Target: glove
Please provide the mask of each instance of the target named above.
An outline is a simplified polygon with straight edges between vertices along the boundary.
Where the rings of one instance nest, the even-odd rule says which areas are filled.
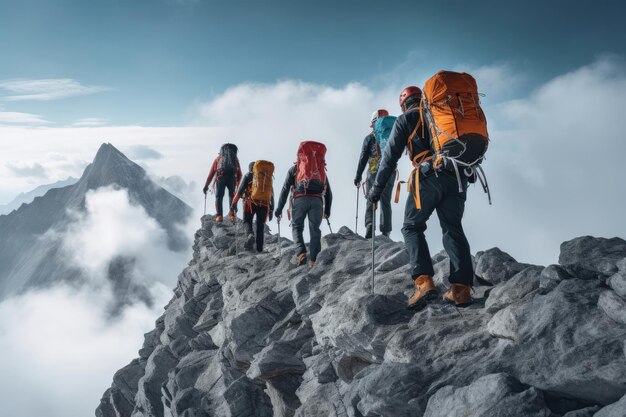
[[[354,180],[354,185],[358,188],[360,186],[361,182],[361,178],[357,177]]]
[[[380,193],[374,192],[373,188],[369,193],[368,198],[371,203],[377,204],[380,199]]]
[[[280,210],[276,210],[274,214],[279,221],[282,216],[282,211]]]
[[[330,215],[330,213],[324,213],[323,218],[324,219],[329,219]]]
[[[206,195],[208,191],[208,188],[210,187],[206,186],[203,188],[203,193]]]

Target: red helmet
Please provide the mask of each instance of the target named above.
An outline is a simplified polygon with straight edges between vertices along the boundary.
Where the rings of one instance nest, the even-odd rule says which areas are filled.
[[[374,122],[380,117],[388,116],[389,114],[389,112],[385,109],[378,109],[372,114],[371,121],[371,126],[369,127],[373,127]]]
[[[415,86],[409,86],[404,89],[401,93],[399,97],[399,103],[402,110],[405,111],[405,107],[404,105],[407,99],[414,96],[419,95],[420,97],[422,93],[421,89]]]

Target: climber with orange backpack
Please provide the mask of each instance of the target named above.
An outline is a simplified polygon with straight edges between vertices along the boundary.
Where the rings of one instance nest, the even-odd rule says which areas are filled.
[[[238,200],[242,198],[244,211],[243,218],[244,224],[247,226],[248,238],[244,248],[250,249],[255,241],[257,252],[263,252],[264,241],[265,225],[267,220],[272,220],[274,204],[273,181],[274,163],[267,161],[259,160],[249,163],[249,172],[244,175],[232,204],[232,206],[236,207]],[[256,215],[256,235],[253,231],[253,219]]]
[[[308,263],[309,267],[314,266],[321,248],[321,232],[320,227],[322,220],[330,217],[332,201],[332,192],[326,174],[326,165],[325,161],[326,147],[323,143],[309,141],[300,142],[297,154],[297,160],[288,172],[280,196],[275,213],[276,219],[280,221],[283,209],[291,191],[291,208],[288,212],[292,225],[293,240],[297,248],[296,265],[300,266],[307,262],[307,250],[303,235],[305,218],[308,218],[310,238],[310,258]]]
[[[354,184],[358,189],[361,184],[363,171],[368,165],[365,187],[365,194],[369,193],[377,173],[382,152],[388,140],[391,130],[396,118],[389,115],[388,111],[384,109],[379,109],[372,114],[370,127],[372,130],[364,139],[361,152],[358,163],[356,175],[354,180]],[[383,190],[380,201],[382,210],[379,224],[381,233],[388,237],[392,230],[392,218],[391,201],[395,176],[390,176]],[[372,205],[368,204],[366,209],[365,220],[365,225],[366,231],[365,238],[369,240],[372,236],[372,218],[373,214]]]
[[[229,197],[229,203],[231,208],[236,189],[242,177],[242,173],[237,155],[238,150],[236,145],[228,143],[222,145],[219,154],[214,161],[207,179],[203,188],[203,193],[206,195],[212,182],[216,197],[215,198],[216,215],[215,218],[216,222],[223,222],[223,201],[225,190],[228,189]],[[235,222],[236,205],[229,213],[229,217],[232,222]]]
[[[433,211],[437,212],[443,234],[443,245],[450,259],[449,289],[444,295],[444,300],[457,306],[469,306],[472,301],[470,293],[474,275],[470,247],[462,226],[462,221],[468,183],[480,179],[484,189],[488,190],[480,163],[483,159],[489,142],[485,116],[480,106],[476,82],[469,74],[441,71],[426,82],[423,93],[417,86],[406,87],[401,93],[399,100],[403,113],[396,121],[382,158],[376,180],[368,197],[373,204],[378,202],[388,179],[395,173],[398,161],[406,149],[414,167],[408,182],[410,195],[407,200],[402,231],[412,270],[411,275],[416,288],[408,303],[408,308],[419,309],[438,296],[438,291],[433,281],[434,272],[428,246],[424,234],[426,223]],[[399,193],[399,184],[396,194],[396,201]]]

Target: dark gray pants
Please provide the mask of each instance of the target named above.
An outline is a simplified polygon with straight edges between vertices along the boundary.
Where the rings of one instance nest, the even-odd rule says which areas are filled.
[[[435,275],[428,246],[424,234],[427,227],[426,223],[433,211],[437,212],[443,234],[443,245],[450,259],[450,283],[455,283],[471,285],[473,281],[473,267],[469,245],[462,227],[462,220],[466,196],[466,191],[459,193],[457,180],[454,176],[442,172],[437,176],[433,175],[420,179],[421,210],[416,209],[413,196],[409,195],[406,203],[404,224],[402,230],[405,242],[405,246],[410,258],[413,279],[422,274],[429,275]],[[464,178],[464,189],[467,189],[467,182]]]
[[[294,199],[292,210],[292,229],[293,239],[298,249],[298,254],[306,253],[307,251],[303,235],[305,218],[308,217],[309,231],[311,240],[310,243],[310,260],[315,262],[318,255],[321,249],[321,232],[320,228],[323,218],[323,201],[321,197],[315,196],[302,196]]]
[[[251,204],[249,207],[251,211],[248,210],[244,204],[244,214],[243,219],[246,226],[247,234],[255,234],[256,248],[259,253],[263,250],[264,242],[265,222],[268,214],[269,208],[268,206],[259,205],[255,204]],[[253,218],[256,214],[256,234],[253,230]]]
[[[381,233],[388,235],[392,230],[392,214],[391,201],[395,179],[395,175],[390,177],[381,195],[378,208],[380,212],[379,229]],[[365,226],[366,232],[371,229],[372,221],[372,205],[367,199],[366,201]],[[366,194],[369,195],[369,192],[375,181],[376,174],[372,174],[368,171],[366,182]]]
[[[223,199],[225,194],[225,190],[228,189],[229,199],[229,204],[228,209],[230,210],[236,189],[236,178],[233,176],[223,176],[216,180],[215,186],[216,190],[216,198],[215,202],[216,210],[216,215],[223,215]],[[236,206],[234,210],[236,213]]]

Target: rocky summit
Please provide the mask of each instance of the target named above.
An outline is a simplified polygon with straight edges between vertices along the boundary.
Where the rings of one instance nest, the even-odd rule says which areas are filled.
[[[435,301],[418,313],[406,310],[405,305],[412,289],[404,244],[377,236],[374,288],[371,276],[371,242],[344,228],[323,238],[323,249],[314,268],[293,265],[294,252],[288,240],[268,233],[265,254],[243,250],[243,239],[231,223],[216,224],[211,216],[205,216],[195,238],[193,258],[180,276],[174,295],[153,330],[147,333],[138,357],[116,373],[96,412],[96,416],[205,417],[213,416],[428,417],[557,417],[626,417],[626,244],[625,240],[582,237],[563,243],[558,265],[540,266],[520,263],[497,247],[475,254],[476,278],[473,305],[463,310]],[[434,257],[437,272],[434,279],[442,292],[447,284],[448,260],[443,252]]]

